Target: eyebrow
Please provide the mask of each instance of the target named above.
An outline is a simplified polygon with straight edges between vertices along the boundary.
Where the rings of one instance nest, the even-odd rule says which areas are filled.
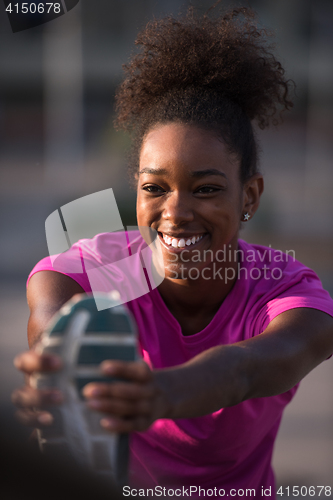
[[[199,178],[211,175],[217,175],[222,176],[225,178],[227,178],[226,174],[216,169],[208,169],[204,170],[191,172],[191,176],[197,178]]]
[[[223,177],[227,179],[227,175],[222,172],[216,169],[204,169],[206,170],[195,171],[190,173],[191,178],[192,177],[199,178],[211,175],[218,175]],[[148,174],[157,175],[165,175],[168,173],[166,169],[160,168],[155,169],[147,168],[142,168],[144,169],[140,170],[139,175],[144,173]]]
[[[139,175],[144,173],[148,174],[157,175],[163,175],[167,174],[167,171],[165,169],[159,168],[155,169],[147,168],[143,168],[143,169],[139,171]]]

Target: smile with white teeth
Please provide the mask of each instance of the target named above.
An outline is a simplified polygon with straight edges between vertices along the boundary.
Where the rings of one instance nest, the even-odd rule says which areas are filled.
[[[177,238],[171,237],[162,233],[163,240],[164,240],[166,244],[175,248],[184,248],[185,246],[189,246],[194,244],[201,240],[203,236],[204,235],[194,236],[190,238],[183,239],[185,238]]]

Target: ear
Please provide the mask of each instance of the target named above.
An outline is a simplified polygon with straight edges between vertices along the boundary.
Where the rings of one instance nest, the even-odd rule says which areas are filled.
[[[256,173],[244,184],[243,191],[243,198],[242,215],[246,213],[250,214],[250,218],[252,218],[259,207],[261,194],[263,193],[264,187],[264,182],[262,174]]]

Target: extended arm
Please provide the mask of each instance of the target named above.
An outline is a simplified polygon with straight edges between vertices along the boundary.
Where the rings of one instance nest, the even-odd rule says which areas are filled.
[[[36,372],[49,372],[59,370],[61,366],[61,360],[53,355],[39,355],[35,352],[34,348],[46,326],[55,313],[70,299],[75,295],[84,291],[76,282],[67,276],[53,271],[41,271],[32,276],[29,282],[27,293],[27,297],[30,310],[30,316],[28,326],[28,340],[31,350],[17,356],[14,362],[16,367],[26,375],[26,385],[12,393],[12,400],[20,409],[16,412],[17,417],[22,423],[35,427],[39,427],[43,425],[49,425],[52,421],[51,415],[46,411],[35,411],[34,407],[42,408],[62,402],[62,394],[56,389],[37,390],[30,387],[29,376]]]
[[[92,408],[109,413],[113,416],[103,419],[103,424],[111,430],[127,432],[134,430],[145,430],[156,418],[190,418],[208,414],[224,407],[235,405],[247,399],[261,397],[271,396],[285,392],[291,388],[316,366],[328,357],[333,351],[333,318],[325,313],[310,308],[302,308],[284,312],[274,319],[262,334],[254,338],[234,344],[211,348],[197,356],[185,364],[168,369],[157,370],[152,373],[144,364],[125,363],[108,361],[103,364],[105,374],[127,378],[132,383],[104,384],[89,384],[84,391]]]
[[[286,392],[333,352],[333,318],[318,310],[304,308],[287,311],[276,317],[262,334],[254,338],[234,344],[216,347],[204,352],[176,369],[166,370],[156,373],[157,379],[169,394],[172,394],[172,418],[194,417],[215,411],[223,407],[231,406],[251,398],[271,396]]]
[[[30,311],[30,316],[28,324],[28,337],[29,347],[33,348],[38,341],[42,333],[50,320],[61,307],[76,294],[85,292],[80,285],[71,278],[63,274],[52,271],[42,271],[33,275],[30,280],[27,291],[27,298]]]
[[[157,418],[191,418],[211,413],[221,408],[234,405],[251,398],[270,396],[287,391],[333,352],[333,318],[319,310],[300,308],[284,312],[274,319],[262,334],[254,338],[234,344],[215,347],[202,353],[183,365],[167,369],[153,371],[143,362],[128,363],[117,361],[105,361],[101,366],[105,375],[127,379],[129,381],[106,384],[91,383],[83,390],[92,409],[108,414],[103,420],[103,425],[113,431],[125,432],[147,429]],[[34,346],[51,317],[68,300],[77,293],[83,293],[83,289],[69,277],[50,271],[43,271],[33,276],[28,287],[28,300],[31,311],[28,332],[30,347]],[[23,408],[19,415],[25,423],[36,426],[41,415],[27,410],[33,406],[42,406],[52,401],[61,401],[60,395],[52,400],[52,391],[36,391],[27,386],[13,394],[13,401]],[[41,357],[30,351],[16,359],[16,366],[27,374],[37,371],[47,371],[59,369],[59,363],[54,365],[54,357]]]

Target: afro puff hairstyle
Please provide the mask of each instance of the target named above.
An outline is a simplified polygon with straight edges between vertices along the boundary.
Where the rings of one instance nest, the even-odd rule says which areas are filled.
[[[272,123],[277,124],[282,112],[294,106],[289,96],[293,82],[285,80],[283,67],[271,52],[272,46],[268,43],[269,35],[266,30],[258,28],[255,13],[249,8],[238,8],[212,18],[196,15],[191,8],[183,18],[168,17],[150,22],[138,36],[135,43],[140,49],[124,67],[126,77],[116,93],[116,127],[129,131],[133,136],[133,146],[130,163],[132,173],[137,172],[142,142],[149,131],[155,126],[173,122],[195,125],[212,131],[222,138],[230,151],[240,158],[240,179],[243,183],[257,171],[258,157],[258,148],[253,129],[253,121],[262,129]]]

